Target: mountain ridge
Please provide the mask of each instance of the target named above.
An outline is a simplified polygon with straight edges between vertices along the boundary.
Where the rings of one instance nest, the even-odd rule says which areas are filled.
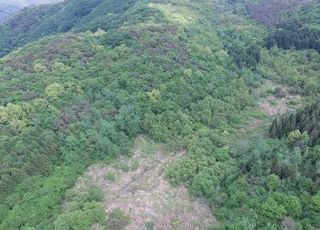
[[[43,4],[52,4],[64,1],[65,0],[1,0],[0,3],[0,23],[2,23],[4,22],[19,12],[22,8],[40,5]]]

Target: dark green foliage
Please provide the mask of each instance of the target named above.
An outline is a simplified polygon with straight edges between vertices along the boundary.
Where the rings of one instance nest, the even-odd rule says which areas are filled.
[[[260,51],[258,47],[254,45],[252,45],[245,47],[241,46],[237,46],[227,47],[227,49],[229,53],[233,58],[238,67],[241,68],[247,67],[255,69],[257,64],[259,63],[261,58]]]
[[[150,221],[146,223],[146,229],[149,230],[153,230],[154,228],[154,223]]]
[[[311,146],[320,144],[320,134],[319,132],[320,128],[319,124],[320,114],[320,106],[318,102],[314,104],[310,105],[305,108],[298,111],[294,113],[290,113],[283,116],[274,120],[272,125],[270,129],[270,136],[274,138],[281,138],[288,135],[288,133],[290,138],[290,132],[297,130],[299,130],[301,133],[306,132],[308,133],[310,138],[307,141]],[[302,146],[298,143],[304,140],[298,137],[291,141],[294,146]]]
[[[57,5],[48,5],[40,6],[36,8],[26,8],[17,15],[8,21],[0,25],[0,45],[1,47],[0,56],[3,56],[18,46],[23,45],[31,41],[34,41],[42,36],[52,34],[54,31],[54,26],[52,25],[45,27],[46,31],[37,31],[36,26],[42,23],[48,18],[53,16],[58,13],[59,10],[63,8],[62,3]]]
[[[300,8],[292,12],[290,12],[280,25],[276,28],[275,32],[268,37],[266,44],[267,48],[270,48],[275,45],[284,49],[289,49],[293,47],[299,50],[304,49],[316,49],[320,54],[320,30],[319,26],[320,18],[319,14],[320,10],[320,3],[314,3]]]
[[[308,218],[310,226],[319,227],[319,221],[314,222],[314,217],[308,216],[311,210],[310,205],[314,204],[316,198],[314,196],[320,188],[317,182],[319,174],[315,177],[311,175],[313,171],[313,167],[305,167],[312,158],[313,166],[319,163],[318,146],[314,148],[307,148],[301,151],[297,150],[290,150],[288,146],[279,140],[267,140],[259,139],[257,142],[256,137],[248,144],[238,149],[233,154],[236,158],[231,160],[230,155],[227,151],[223,151],[226,158],[217,158],[217,153],[223,150],[217,150],[208,156],[202,155],[197,155],[193,153],[169,167],[167,175],[173,184],[184,182],[196,196],[206,196],[212,203],[216,209],[215,213],[223,222],[221,229],[229,229],[230,225],[236,228],[247,228],[252,229],[261,228],[268,225],[272,226],[276,228],[280,228],[280,222],[287,217],[293,218],[294,222],[298,225]],[[317,160],[313,157],[315,153]],[[319,212],[312,215],[319,215]]]
[[[122,17],[126,10],[134,4],[136,0],[125,1],[123,0],[117,1],[119,0],[68,0],[61,3],[53,5],[46,5],[33,8],[27,8],[23,10],[17,15],[0,26],[0,45],[1,49],[0,53],[0,57],[8,53],[12,50],[20,46],[36,40],[44,36],[66,32],[71,30],[76,31],[86,31],[88,30],[95,31],[99,29],[104,29],[117,28],[125,22],[125,18]]]
[[[255,69],[258,63],[260,62],[261,58],[260,49],[262,48],[257,44],[253,43],[251,40],[249,45],[248,41],[244,39],[242,35],[241,34],[239,35],[238,31],[229,30],[218,33],[220,34],[218,35],[223,38],[224,46],[230,56],[232,57],[238,68],[242,69],[243,68],[248,68]]]
[[[277,98],[282,98],[286,96],[286,92],[281,87],[277,87],[276,89],[275,87],[274,93]]]
[[[130,222],[130,219],[128,214],[124,212],[119,209],[116,209],[109,213],[106,226],[107,224],[108,229],[120,230],[125,228]]]

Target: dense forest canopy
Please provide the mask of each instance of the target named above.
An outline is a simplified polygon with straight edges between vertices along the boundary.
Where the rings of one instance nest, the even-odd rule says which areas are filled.
[[[0,26],[0,120],[0,229],[88,229],[99,226],[103,229],[123,229],[130,221],[130,215],[117,210],[106,212],[103,192],[99,186],[93,186],[81,194],[74,189],[79,177],[93,164],[116,162],[120,156],[131,156],[137,135],[144,135],[166,146],[167,151],[184,150],[188,152],[164,169],[167,180],[174,186],[185,186],[193,197],[205,197],[217,221],[217,225],[207,225],[206,229],[303,229],[314,230],[320,228],[320,182],[319,107],[316,103],[320,92],[320,55],[317,51],[318,3],[306,1],[278,1],[280,6],[274,17],[283,16],[280,21],[266,22],[257,16],[262,8],[268,8],[274,1],[234,1],[216,0],[204,1],[182,0],[69,0],[58,4],[27,8]],[[284,47],[280,36],[289,36],[291,45]],[[179,219],[171,222],[172,229],[179,229]],[[153,223],[145,219],[146,229],[153,229]],[[281,116],[272,111],[284,108]],[[113,175],[107,174],[108,180],[117,180]],[[297,46],[292,44],[304,43],[308,39],[308,45]]]
[[[319,26],[320,18],[320,3],[315,4],[311,4],[303,7],[301,7],[294,11],[288,13],[288,14],[283,22],[277,26],[275,30],[267,39],[267,47],[269,48],[275,45],[284,49],[288,49],[293,47],[299,50],[304,49],[316,49],[320,54],[320,30]]]

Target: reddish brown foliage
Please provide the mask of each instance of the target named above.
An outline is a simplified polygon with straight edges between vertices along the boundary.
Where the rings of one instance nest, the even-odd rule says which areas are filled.
[[[259,3],[248,4],[246,8],[251,17],[259,22],[264,24],[268,26],[274,26],[278,24],[280,22],[283,15],[283,12],[291,9],[300,5],[305,4],[311,3],[313,0],[264,0]]]

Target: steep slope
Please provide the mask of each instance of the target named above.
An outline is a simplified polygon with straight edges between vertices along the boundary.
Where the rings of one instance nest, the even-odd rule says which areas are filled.
[[[135,0],[124,1],[108,0],[69,0],[60,4],[41,6],[37,8],[25,9],[19,14],[4,24],[0,26],[0,48],[1,46],[0,56],[5,55],[13,49],[20,46],[36,40],[43,36],[66,32],[69,31],[86,31],[88,30],[95,31],[99,28],[104,30],[112,28],[116,28],[123,24],[127,19],[123,13],[132,6],[137,1]],[[144,12],[139,12],[139,17],[145,17]]]
[[[193,2],[177,3],[173,2],[165,3],[140,2],[122,14],[126,19],[126,25],[106,32],[67,34],[45,38],[8,55],[1,60],[1,103],[0,115],[2,160],[5,167],[1,169],[1,196],[2,200],[1,229],[12,229],[31,226],[53,228],[53,223],[59,212],[66,190],[74,184],[77,177],[92,162],[116,155],[129,153],[133,142],[138,133],[147,133],[157,140],[169,143],[177,148],[187,145],[190,136],[211,136],[213,142],[223,143],[222,139],[216,135],[214,130],[222,130],[226,127],[236,126],[241,112],[250,104],[252,99],[243,80],[239,78],[233,61],[223,49],[223,45],[207,17],[214,5]],[[212,114],[210,120],[199,116],[202,110]],[[206,105],[207,101],[221,108],[216,111]],[[224,116],[226,110],[234,112]],[[216,119],[222,120],[217,124]]]

